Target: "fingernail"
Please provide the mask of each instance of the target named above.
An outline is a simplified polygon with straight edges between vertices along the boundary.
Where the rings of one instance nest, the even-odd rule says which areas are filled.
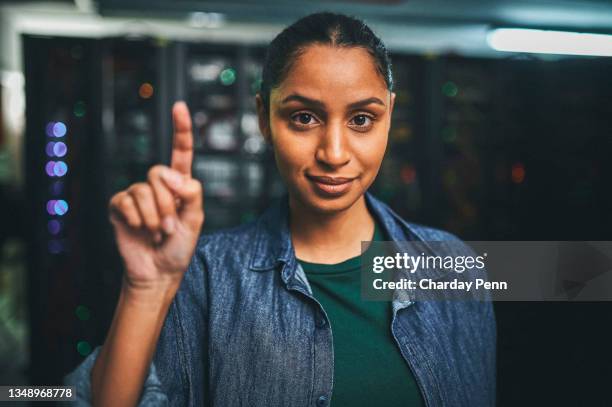
[[[165,179],[173,186],[177,188],[181,186],[183,182],[183,178],[182,175],[176,172],[172,171],[168,171],[164,172],[164,174]]]
[[[175,229],[175,225],[174,218],[171,216],[167,216],[163,218],[162,223],[162,227],[165,233],[169,235],[173,233]]]

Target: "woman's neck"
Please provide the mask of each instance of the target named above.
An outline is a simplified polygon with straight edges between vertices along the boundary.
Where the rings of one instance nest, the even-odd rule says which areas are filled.
[[[290,198],[290,231],[296,257],[301,260],[314,263],[333,264],[338,263],[361,254],[361,242],[371,240],[374,232],[374,219],[368,210],[364,195],[346,210],[332,214],[322,214],[309,210],[295,200]]]

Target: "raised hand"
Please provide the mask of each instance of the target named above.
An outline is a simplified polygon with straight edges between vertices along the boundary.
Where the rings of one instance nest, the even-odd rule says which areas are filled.
[[[149,170],[147,180],[133,184],[112,197],[109,205],[110,219],[113,224],[117,243],[125,268],[125,281],[131,289],[163,289],[172,286],[178,286],[193,254],[204,219],[201,183],[190,175],[193,157],[193,137],[189,110],[184,102],[176,102],[173,107],[172,113],[174,129],[171,166],[155,165]]]

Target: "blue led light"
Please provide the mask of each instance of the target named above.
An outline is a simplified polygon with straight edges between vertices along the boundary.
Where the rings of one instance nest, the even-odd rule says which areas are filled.
[[[53,135],[56,137],[64,137],[67,131],[67,128],[65,124],[61,122],[56,122],[53,126]]]
[[[68,212],[69,206],[68,208],[68,203],[64,200],[58,200],[55,202],[54,209],[56,215],[62,216]]]
[[[47,212],[51,215],[57,215],[62,216],[68,212],[69,208],[68,203],[64,200],[49,200],[46,205]]]
[[[54,174],[59,177],[63,176],[67,173],[68,169],[68,167],[66,163],[62,161],[57,161],[59,162],[56,162],[53,170]]]
[[[46,210],[49,215],[54,216],[64,216],[69,210],[68,202],[62,199],[51,199],[46,202]],[[56,161],[50,160],[45,165],[45,171],[48,176],[53,177],[61,177],[67,174],[68,166],[65,161]],[[64,157],[67,153],[68,149],[66,143],[51,141],[46,143],[45,152],[48,157]],[[48,137],[61,138],[67,134],[67,127],[63,122],[47,122],[45,128],[45,132]],[[52,254],[58,254],[66,251],[66,244],[64,240],[51,239],[47,242],[48,246],[48,252]],[[58,236],[62,231],[63,225],[62,221],[55,219],[50,219],[47,223],[47,229],[49,233],[54,236]],[[49,191],[52,196],[57,196],[63,194],[64,185],[62,181],[52,181],[49,186]]]
[[[61,142],[56,142],[52,148],[54,155],[58,157],[62,157],[66,155],[67,151],[67,147],[65,143]]]

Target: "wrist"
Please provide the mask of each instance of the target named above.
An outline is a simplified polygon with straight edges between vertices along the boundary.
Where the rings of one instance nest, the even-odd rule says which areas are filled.
[[[121,295],[128,303],[135,305],[143,305],[148,307],[156,305],[159,306],[169,306],[173,299],[180,285],[180,280],[174,279],[165,279],[157,281],[138,282],[130,281],[124,273],[121,289]]]

